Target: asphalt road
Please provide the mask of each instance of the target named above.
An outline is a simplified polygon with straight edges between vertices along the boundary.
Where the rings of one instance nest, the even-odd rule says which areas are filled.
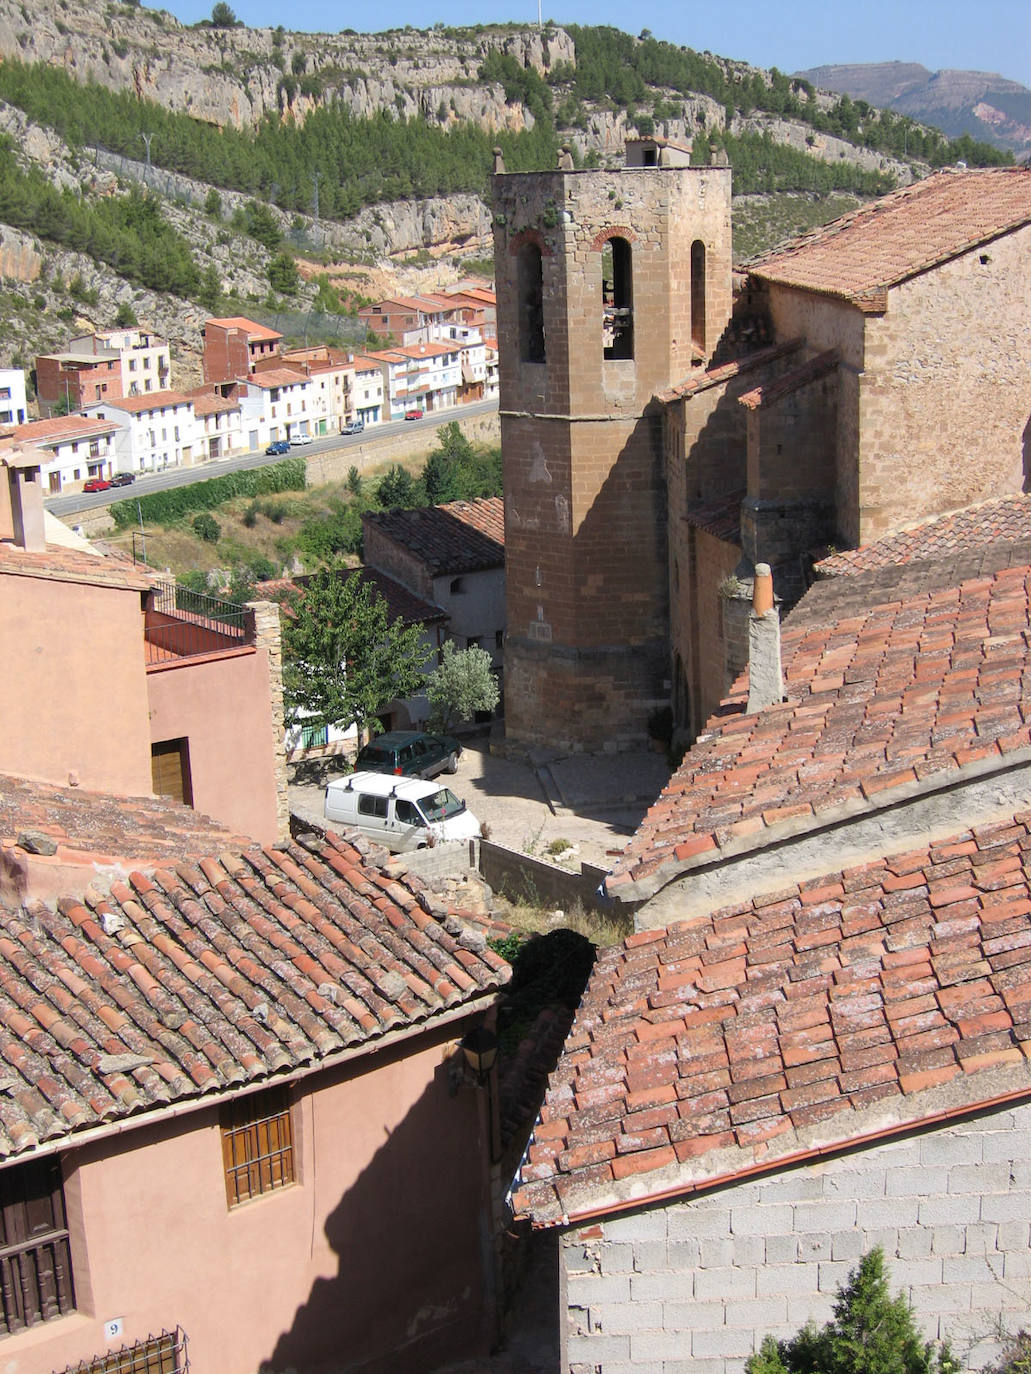
[[[97,493],[77,493],[51,497],[44,501],[46,509],[61,517],[100,507],[106,507],[118,500],[130,499],[237,471],[259,467],[280,461],[284,455],[267,456],[263,450],[205,462],[191,467],[172,467],[157,473],[140,475],[132,485]],[[373,426],[357,435],[347,436],[335,434],[316,439],[309,445],[292,447],[291,454],[306,455],[323,452],[342,452],[361,444],[369,445],[388,440],[398,433],[425,430],[434,430],[453,419],[487,413],[497,409],[497,400],[489,400],[441,411],[429,412],[419,421],[396,421]]]

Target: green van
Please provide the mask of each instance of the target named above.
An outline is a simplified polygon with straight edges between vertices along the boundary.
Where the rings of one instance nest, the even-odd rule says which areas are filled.
[[[442,772],[455,774],[463,746],[452,736],[413,731],[390,731],[381,735],[360,750],[355,763],[355,771],[368,771],[429,779]]]

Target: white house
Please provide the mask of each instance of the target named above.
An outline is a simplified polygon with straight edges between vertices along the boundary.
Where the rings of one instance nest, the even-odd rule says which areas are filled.
[[[91,478],[108,478],[116,471],[114,439],[118,428],[113,421],[97,418],[87,419],[78,414],[26,422],[7,432],[4,437],[24,446],[34,447],[49,455],[48,461],[41,466],[41,479],[46,494],[52,496],[77,488]]]
[[[15,368],[0,369],[0,425],[14,425],[26,423],[27,409],[25,379],[23,370]]]
[[[246,385],[248,396],[261,398],[261,428],[267,433],[268,441],[289,440],[299,435],[314,435],[313,424],[316,409],[312,379],[295,368],[279,367],[254,371],[241,386],[241,390]]]
[[[162,391],[87,407],[85,413],[96,420],[113,420],[118,426],[115,439],[116,470],[136,473],[158,471],[175,466],[193,464],[196,423],[193,397],[172,391]]]
[[[195,423],[194,460],[214,459],[245,449],[242,408],[239,400],[223,396],[210,388],[201,387],[189,393],[193,401]]]
[[[366,425],[379,423],[384,417],[384,372],[380,362],[373,355],[353,355],[349,362],[349,388],[347,402],[348,421],[360,421]]]
[[[462,381],[461,346],[457,341],[422,343],[371,353],[366,356],[378,361],[382,369],[390,420],[403,419],[408,411],[415,409],[435,411],[456,406]]]

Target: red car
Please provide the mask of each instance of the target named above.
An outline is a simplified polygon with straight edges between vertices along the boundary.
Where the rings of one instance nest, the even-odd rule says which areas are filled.
[[[417,420],[423,418],[424,412],[421,408],[412,408],[414,409],[407,410],[404,417],[406,421],[411,420]]]
[[[111,482],[103,478],[95,477],[89,479],[83,484],[83,493],[92,493],[105,491],[111,487]]]

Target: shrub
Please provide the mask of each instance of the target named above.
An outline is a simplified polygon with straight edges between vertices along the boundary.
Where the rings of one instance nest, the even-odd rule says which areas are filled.
[[[183,519],[191,512],[213,509],[234,498],[244,496],[254,497],[292,490],[304,490],[306,482],[304,457],[291,457],[263,467],[236,472],[181,487],[153,493],[143,497],[114,503],[109,510],[118,528],[125,528],[137,521],[137,506],[144,520],[167,525]]]
[[[192,527],[195,533],[206,542],[217,543],[221,535],[221,527],[211,514],[207,512],[202,512],[195,516],[192,522]]]

